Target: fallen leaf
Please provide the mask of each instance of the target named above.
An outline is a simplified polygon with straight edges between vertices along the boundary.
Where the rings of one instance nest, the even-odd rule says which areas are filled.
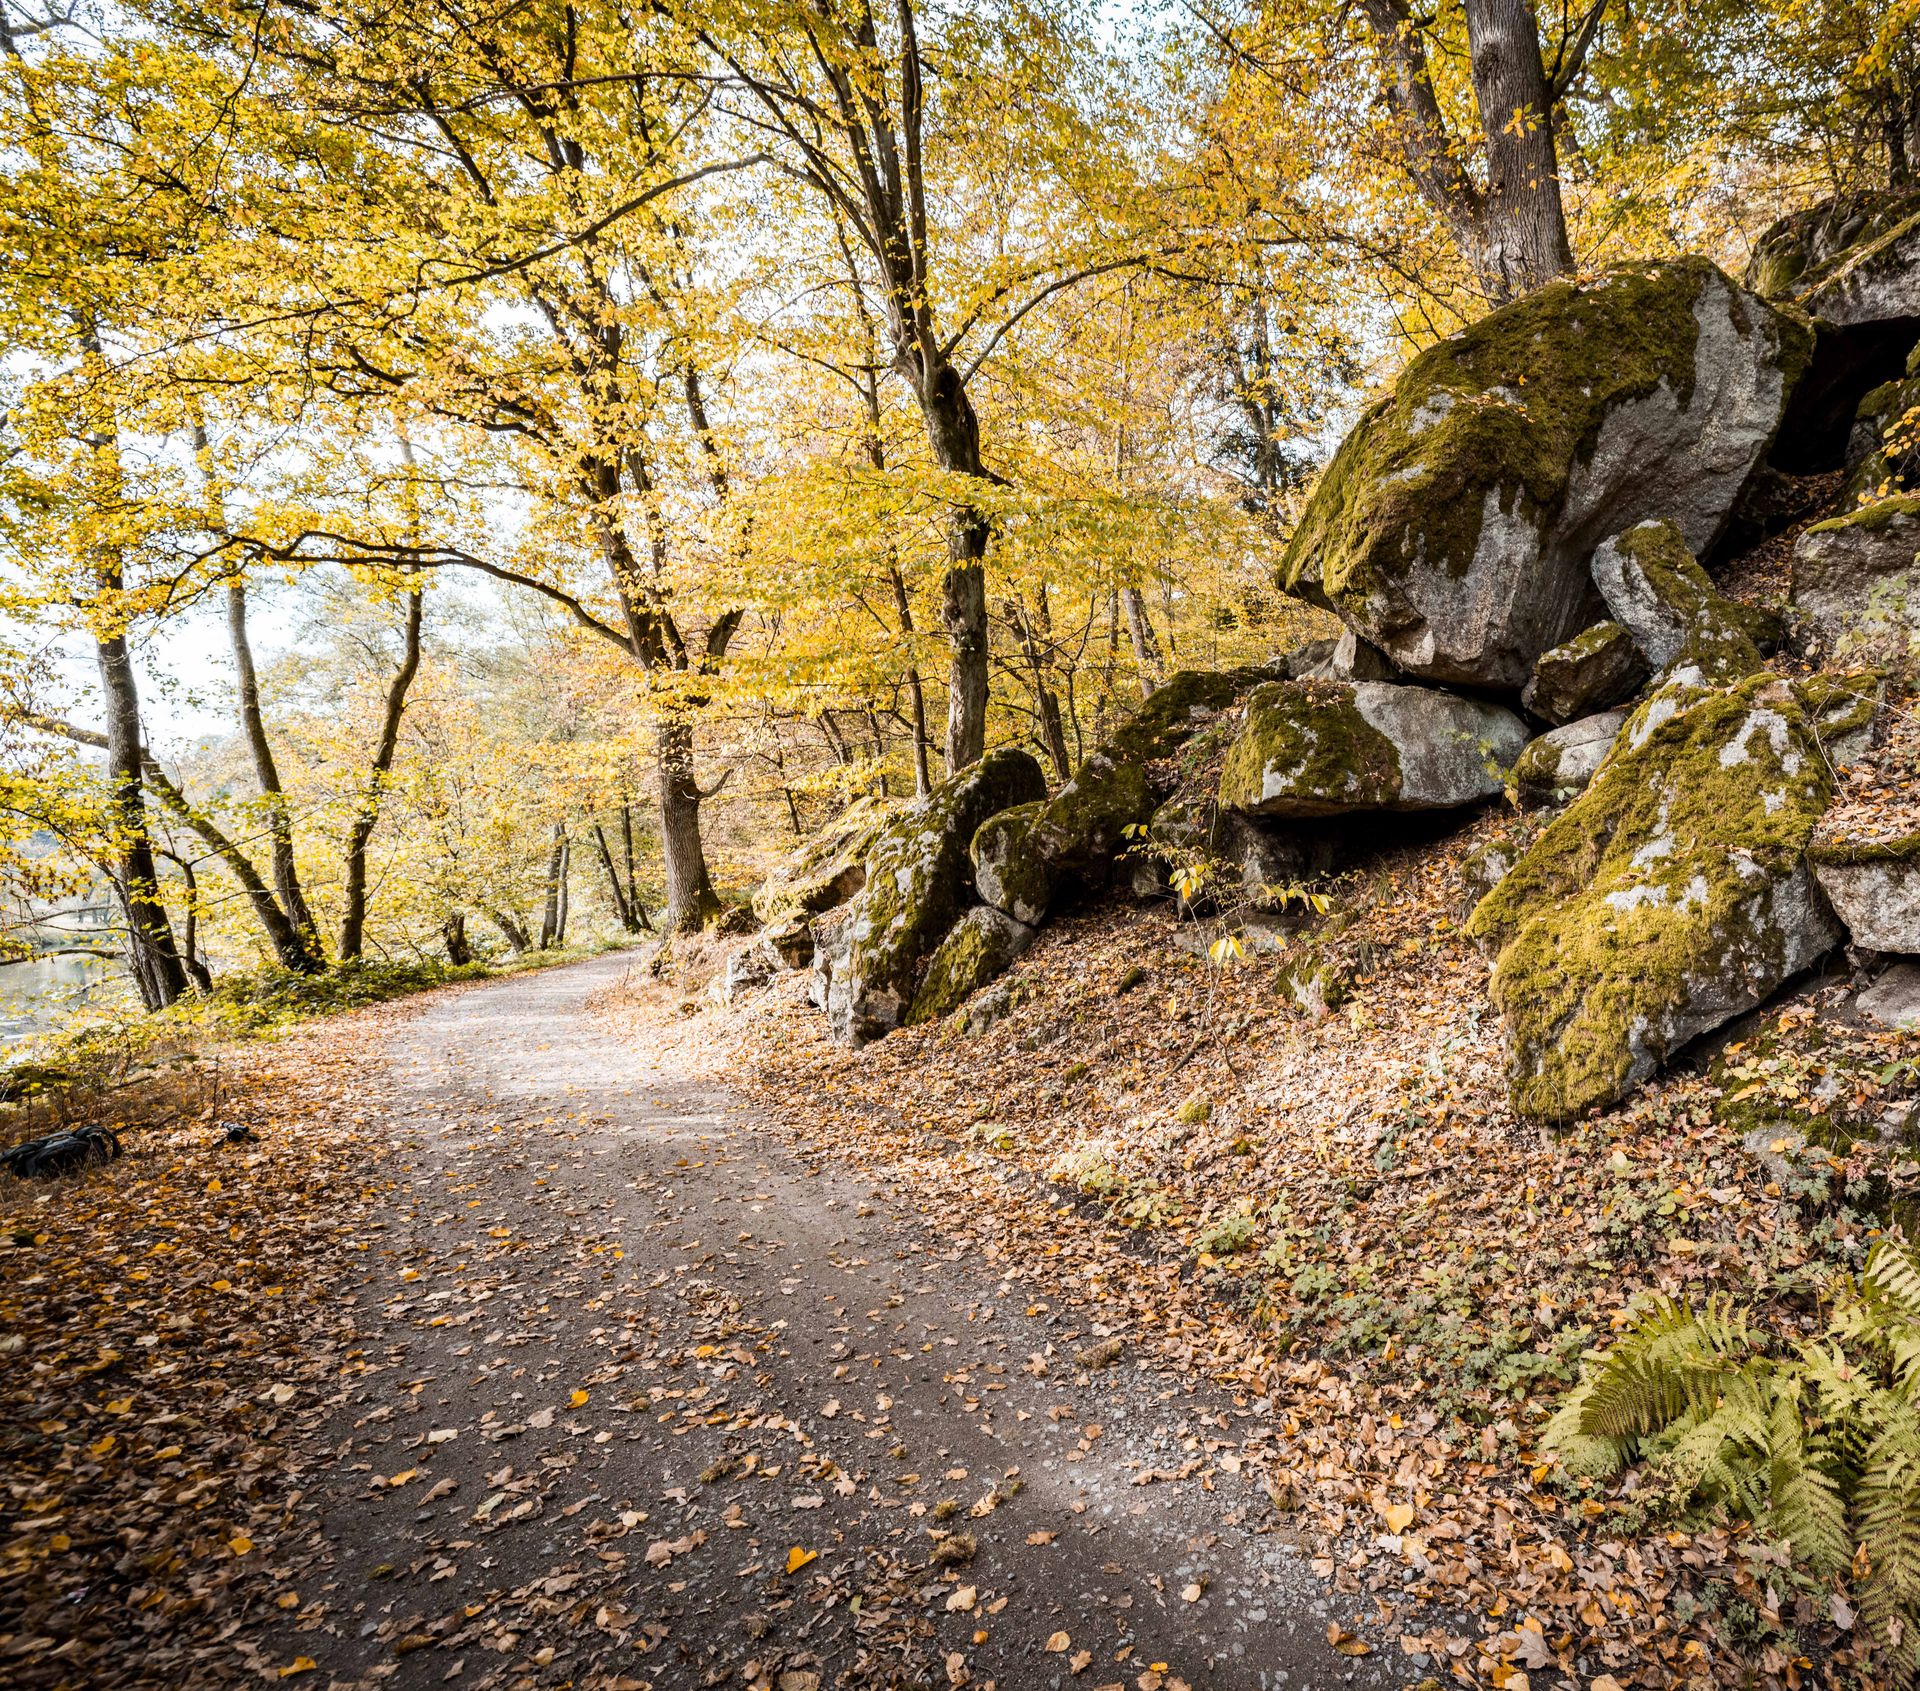
[[[789,1551],[786,1564],[786,1572],[791,1575],[818,1558],[818,1552],[804,1549],[795,1545]]]

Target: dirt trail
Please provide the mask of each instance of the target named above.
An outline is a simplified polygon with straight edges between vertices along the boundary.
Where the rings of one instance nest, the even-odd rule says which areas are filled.
[[[317,1509],[329,1566],[300,1580],[299,1607],[252,1637],[263,1663],[314,1660],[296,1684],[623,1687],[892,1685],[1314,1687],[1404,1684],[1394,1664],[1334,1654],[1326,1629],[1356,1618],[1312,1573],[1259,1490],[1243,1479],[1180,1480],[1202,1438],[1232,1439],[1230,1405],[1132,1358],[1089,1355],[1088,1314],[999,1279],[991,1262],[930,1230],[897,1193],[805,1155],[712,1083],[647,1065],[591,1014],[590,1000],[631,966],[616,957],[441,997],[372,1053],[393,1147],[389,1192],[354,1301],[363,1372],[309,1427],[332,1453],[311,1477],[301,1514]]]

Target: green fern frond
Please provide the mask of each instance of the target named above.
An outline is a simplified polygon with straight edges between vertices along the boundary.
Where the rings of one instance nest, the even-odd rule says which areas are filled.
[[[1550,1420],[1540,1440],[1543,1449],[1558,1456],[1565,1471],[1577,1477],[1595,1479],[1609,1478],[1623,1470],[1634,1457],[1637,1442],[1630,1438],[1616,1438],[1585,1432],[1582,1426],[1590,1384],[1585,1381],[1575,1388]]]

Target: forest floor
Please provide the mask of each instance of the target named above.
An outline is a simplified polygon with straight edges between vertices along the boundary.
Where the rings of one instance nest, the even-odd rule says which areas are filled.
[[[1036,1273],[1023,1262],[1022,1228],[1059,1229],[1044,1196],[994,1194],[930,1217],[915,1162],[835,1156],[827,1140],[792,1133],[718,1083],[711,1043],[635,1036],[633,960],[617,957],[340,1017],[231,1054],[218,1123],[197,1111],[134,1135],[126,1158],[83,1177],[5,1191],[6,1552],[0,1568],[0,1671],[17,1686],[185,1686],[233,1682],[507,1686],[879,1685],[1378,1686],[1402,1682],[1353,1637],[1364,1604],[1334,1593],[1239,1452],[1270,1433],[1263,1407],[1133,1347],[1130,1309],[1108,1290],[1134,1272],[1123,1236],[1074,1253],[1071,1273]],[[218,1129],[235,1121],[258,1138],[231,1145]]]

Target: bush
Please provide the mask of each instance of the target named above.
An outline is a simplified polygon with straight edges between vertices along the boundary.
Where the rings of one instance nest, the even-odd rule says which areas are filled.
[[[1920,1257],[1905,1242],[1881,1240],[1857,1280],[1843,1275],[1833,1283],[1830,1319],[1819,1337],[1793,1343],[1773,1338],[1726,1298],[1713,1298],[1701,1312],[1664,1298],[1610,1349],[1588,1353],[1584,1379],[1550,1423],[1544,1442],[1575,1476],[1608,1477],[1638,1459],[1649,1462],[1675,1508],[1697,1499],[1745,1516],[1810,1572],[1825,1578],[1853,1568],[1863,1614],[1898,1686],[1911,1685],[1920,1669]]]

